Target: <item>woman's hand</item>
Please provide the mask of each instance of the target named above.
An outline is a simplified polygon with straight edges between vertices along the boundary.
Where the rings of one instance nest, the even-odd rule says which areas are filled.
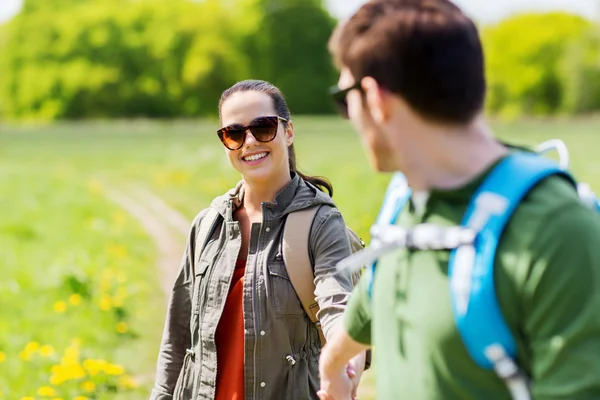
[[[356,373],[349,364],[343,369],[331,374],[331,376],[321,377],[321,388],[317,394],[321,400],[345,400],[354,399],[356,390],[355,382],[352,376],[356,377]]]

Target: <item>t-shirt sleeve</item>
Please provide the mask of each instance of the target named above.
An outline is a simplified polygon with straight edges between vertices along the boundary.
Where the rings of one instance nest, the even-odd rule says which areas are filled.
[[[577,203],[565,208],[551,218],[543,227],[532,244],[529,273],[523,289],[523,328],[531,358],[531,388],[534,399],[600,399],[600,217]]]
[[[372,317],[371,312],[370,301],[367,289],[367,280],[364,274],[363,275],[351,294],[348,304],[343,317],[344,327],[351,338],[357,342],[367,345],[371,345],[371,323]]]

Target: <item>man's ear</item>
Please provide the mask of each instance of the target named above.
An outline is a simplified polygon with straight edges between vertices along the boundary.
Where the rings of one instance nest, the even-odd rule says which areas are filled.
[[[361,81],[361,85],[365,93],[366,103],[374,121],[379,124],[385,123],[390,118],[390,106],[387,97],[387,93],[384,88],[382,88],[374,78],[366,76]]]

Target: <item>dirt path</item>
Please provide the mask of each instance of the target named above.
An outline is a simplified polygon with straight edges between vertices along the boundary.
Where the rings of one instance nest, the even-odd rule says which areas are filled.
[[[160,284],[167,301],[185,248],[185,243],[191,223],[182,214],[170,207],[161,199],[146,189],[139,187],[135,187],[126,191],[114,189],[107,190],[107,197],[118,205],[138,221],[155,243],[159,253],[157,263]]]

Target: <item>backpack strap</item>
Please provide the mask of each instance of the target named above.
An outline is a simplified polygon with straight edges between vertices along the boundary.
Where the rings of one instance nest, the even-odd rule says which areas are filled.
[[[310,261],[308,250],[310,231],[314,218],[319,208],[318,206],[308,208],[293,212],[287,215],[283,234],[283,257],[285,266],[291,283],[296,293],[300,300],[305,311],[309,318],[317,327],[322,345],[325,345],[326,341],[320,322],[317,316],[319,309],[319,305],[315,298],[314,270]]]
[[[411,194],[411,190],[405,177],[402,173],[396,172],[391,180],[389,184],[378,216],[375,225],[394,225],[403,209],[410,198]],[[372,297],[374,278],[377,262],[376,260],[365,271],[368,287],[368,296]]]
[[[220,215],[216,209],[210,207],[200,223],[199,229],[195,239],[195,248],[194,246],[195,255],[194,270],[199,261],[203,251],[207,243],[209,238],[215,227],[219,219]]]
[[[462,245],[450,253],[449,272],[451,299],[455,322],[462,339],[472,359],[482,368],[493,369],[505,381],[514,399],[530,399],[527,380],[516,364],[517,347],[516,342],[504,319],[495,294],[494,267],[496,249],[505,226],[522,200],[532,188],[549,175],[562,175],[576,186],[572,177],[552,160],[532,153],[516,152],[503,159],[486,178],[471,199],[461,225],[478,232],[473,245]]]

